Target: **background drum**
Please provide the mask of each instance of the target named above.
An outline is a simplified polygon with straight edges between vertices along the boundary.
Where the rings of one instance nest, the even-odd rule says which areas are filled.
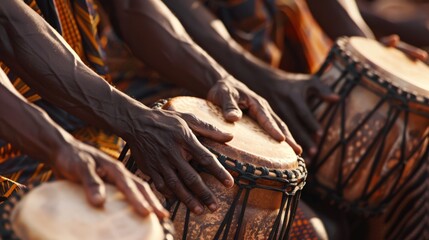
[[[320,141],[318,152],[310,167],[311,176],[309,180],[311,188],[321,196],[329,199],[340,207],[365,216],[380,212],[402,188],[421,165],[428,152],[429,128],[429,68],[423,62],[411,60],[408,56],[394,48],[388,48],[373,40],[356,37],[339,39],[319,72],[322,81],[328,84],[341,96],[341,100],[334,104],[320,103],[316,104],[314,111],[324,127],[324,134]]]
[[[90,205],[86,198],[83,187],[67,181],[58,181],[50,183],[44,183],[32,190],[27,194],[13,197],[2,205],[2,210],[1,239],[46,240],[62,239],[67,240],[81,240],[85,239],[98,240],[138,240],[147,239],[153,240],[172,239],[172,226],[167,222],[161,224],[155,215],[151,214],[145,218],[138,216],[127,202],[121,192],[111,185],[106,185],[106,201],[103,208],[97,209]]]
[[[305,183],[307,173],[303,159],[297,156],[286,142],[279,143],[267,135],[253,120],[245,115],[241,121],[234,123],[229,123],[225,121],[219,108],[203,99],[191,97],[177,97],[169,100],[159,101],[158,107],[185,113],[191,113],[200,119],[234,135],[234,139],[226,144],[222,144],[201,138],[201,143],[214,153],[223,166],[231,173],[235,180],[235,186],[228,190],[212,176],[199,169],[201,177],[219,200],[219,209],[213,213],[206,212],[200,216],[195,215],[181,203],[177,202],[170,206],[177,239],[287,239],[291,228],[301,191]],[[137,168],[128,162],[128,166],[133,172]]]

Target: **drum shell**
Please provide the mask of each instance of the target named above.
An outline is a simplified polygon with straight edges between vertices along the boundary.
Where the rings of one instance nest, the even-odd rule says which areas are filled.
[[[250,192],[242,225],[239,239],[267,239],[270,233],[273,224],[278,213],[282,197],[281,193],[262,189],[252,189]],[[191,221],[189,221],[187,239],[213,239],[219,227],[227,214],[228,210],[232,204],[234,198],[239,190],[239,186],[235,185],[231,188],[227,190],[215,177],[201,172],[201,177],[206,184],[212,191],[218,200],[219,209],[211,214],[207,208],[203,214],[199,216],[192,213],[190,214]],[[184,220],[186,216],[186,207],[181,203],[175,217],[174,224],[176,231],[176,237],[182,237],[184,226]],[[234,214],[233,227],[237,222],[237,218],[243,205],[243,195],[236,206]],[[227,239],[234,239],[235,229],[231,229]],[[173,209],[171,213],[173,214]]]
[[[389,97],[384,103],[380,103],[382,96],[386,96],[389,90],[382,86],[369,75],[363,74],[364,68],[355,62],[351,72],[345,75],[343,80],[333,87],[337,93],[344,85],[353,82],[359,83],[347,94],[343,95],[341,101],[345,101],[345,107],[336,113],[331,120],[329,116],[321,117],[328,111],[332,111],[336,104],[322,103],[315,111],[316,118],[321,119],[321,125],[325,130],[326,136],[323,142],[319,142],[319,151],[310,168],[311,181],[316,182],[324,187],[315,187],[316,191],[325,196],[332,194],[338,199],[360,208],[375,209],[386,203],[389,194],[400,185],[404,183],[418,165],[420,160],[427,149],[428,143],[427,135],[429,130],[429,107],[419,102],[405,101],[400,98]],[[332,87],[347,68],[351,68],[351,62],[338,55],[335,55],[325,63],[325,69],[321,75],[321,80]],[[386,138],[376,138],[386,124],[391,108],[409,108],[408,116],[404,111],[400,111],[398,118],[386,134],[382,134]],[[401,163],[404,170],[400,177],[400,172],[395,172],[383,183],[381,187],[374,190],[383,176],[387,176],[401,161],[401,152],[405,152],[408,156],[421,142],[421,144],[412,156],[406,157]],[[366,123],[357,128],[364,119],[380,102],[379,107]],[[341,127],[343,123],[345,127],[344,137],[346,141],[341,137]],[[344,182],[353,171],[355,172],[348,182]],[[384,144],[384,150],[379,154],[377,150]],[[376,148],[368,149],[374,140]],[[404,134],[406,144],[402,145]],[[335,146],[339,146],[333,152],[331,151]],[[344,122],[341,117],[345,117]],[[344,148],[344,157],[342,152]]]

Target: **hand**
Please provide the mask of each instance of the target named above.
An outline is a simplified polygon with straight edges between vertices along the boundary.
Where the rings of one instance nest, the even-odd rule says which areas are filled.
[[[105,203],[106,193],[105,186],[103,180],[116,186],[125,196],[131,205],[135,208],[136,212],[143,216],[147,216],[149,213],[153,212],[160,218],[168,217],[168,212],[162,206],[154,194],[151,190],[149,185],[127,171],[121,163],[111,158],[97,149],[75,140],[70,144],[65,146],[56,154],[56,158],[53,161],[53,168],[58,177],[73,181],[82,184],[88,199],[91,204],[97,207],[101,206]]]
[[[252,91],[242,83],[232,78],[219,81],[209,90],[207,98],[208,100],[220,106],[223,110],[223,114],[226,120],[232,122],[237,121],[242,118],[242,113],[241,109],[247,109],[250,116],[257,121],[264,130],[275,139],[278,141],[286,141],[294,150],[297,154],[301,154],[302,148],[297,144],[288,128],[278,116],[274,112],[266,100]]]
[[[266,97],[268,101],[279,115],[289,126],[293,134],[297,138],[298,143],[302,144],[308,155],[313,156],[317,153],[317,148],[314,142],[314,135],[321,136],[322,130],[318,122],[307,104],[307,100],[311,97],[319,97],[327,101],[334,102],[339,100],[339,96],[333,93],[328,86],[324,84],[318,79],[309,75],[301,74],[286,74],[283,76],[279,75],[270,78],[270,81],[267,81],[263,88],[262,95]]]
[[[189,162],[191,160],[202,167],[216,178],[226,187],[232,187],[234,182],[232,177],[219,162],[213,154],[209,151],[199,142],[194,133],[221,142],[231,141],[232,135],[224,133],[212,126],[199,120],[192,115],[163,110],[148,110],[147,114],[138,114],[137,118],[133,119],[133,133],[131,137],[126,140],[130,145],[132,155],[141,171],[152,178],[155,186],[158,190],[168,198],[176,197],[197,215],[203,213],[203,204],[207,206],[211,211],[217,210],[218,206],[217,200],[212,192],[202,180],[197,171],[193,168]]]

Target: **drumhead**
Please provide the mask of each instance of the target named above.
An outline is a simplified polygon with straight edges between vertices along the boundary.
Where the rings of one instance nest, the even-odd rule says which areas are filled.
[[[12,227],[16,235],[23,240],[32,239],[30,240],[39,239],[47,240],[54,239],[76,240],[89,239],[94,240],[101,239],[105,240],[114,239],[134,240],[149,239],[164,239],[164,232],[156,216],[152,214],[145,218],[138,216],[129,204],[124,200],[124,196],[114,186],[106,185],[107,197],[104,207],[99,209],[93,207],[88,203],[82,186],[66,181],[57,181],[50,183],[45,183],[31,191],[14,207],[11,216]]]
[[[202,143],[208,147],[224,155],[244,163],[248,163],[257,166],[265,167],[280,170],[294,169],[298,167],[298,161],[297,156],[291,147],[285,142],[279,142],[270,137],[264,130],[259,127],[257,123],[247,116],[243,116],[242,120],[234,123],[227,122],[222,115],[221,109],[208,101],[193,97],[177,97],[170,100],[164,108],[180,112],[193,114],[198,118],[203,121],[211,124],[223,131],[233,134],[234,136],[233,140],[225,144],[221,144],[207,139],[201,139]]]
[[[389,82],[393,85],[406,92],[419,96],[428,97],[429,95],[429,67],[423,62],[419,60],[415,61],[411,59],[401,51],[392,47],[387,47],[374,40],[360,37],[350,37],[347,42],[345,48],[351,52],[353,56],[357,56],[358,60],[369,65],[385,80]]]

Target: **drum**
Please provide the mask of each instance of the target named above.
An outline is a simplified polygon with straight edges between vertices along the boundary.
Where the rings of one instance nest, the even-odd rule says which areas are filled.
[[[241,121],[234,123],[229,123],[224,120],[220,108],[205,100],[192,97],[177,97],[172,99],[158,102],[158,107],[185,113],[191,113],[200,119],[234,135],[234,139],[226,144],[218,143],[208,139],[200,138],[201,143],[215,154],[222,165],[231,173],[235,180],[234,187],[227,189],[212,176],[199,169],[201,177],[219,200],[219,209],[213,213],[207,211],[202,215],[198,216],[193,214],[182,204],[178,202],[171,204],[170,208],[175,229],[177,239],[287,239],[294,217],[301,191],[305,183],[307,172],[303,159],[297,156],[289,145],[285,142],[277,142],[267,135],[253,120],[245,115]]]
[[[106,185],[107,198],[104,207],[99,209],[93,207],[88,203],[82,186],[66,181],[57,181],[49,183],[42,184],[25,194],[21,193],[2,204],[2,220],[0,228],[1,239],[44,240],[62,239],[73,240],[89,239],[93,240],[122,239],[132,240],[151,239],[173,239],[171,226],[169,221],[161,223],[155,215],[151,214],[145,218],[139,217],[125,200],[121,192],[111,185]]]
[[[429,67],[422,62],[413,60],[397,49],[386,47],[373,40],[357,37],[338,39],[318,73],[321,80],[331,86],[334,91],[340,95],[341,100],[334,104],[320,102],[314,105],[314,112],[324,128],[324,132],[318,147],[318,151],[309,168],[309,185],[314,192],[345,210],[349,210],[359,215],[368,216],[380,212],[391,200],[420,166],[428,153],[429,117]]]

